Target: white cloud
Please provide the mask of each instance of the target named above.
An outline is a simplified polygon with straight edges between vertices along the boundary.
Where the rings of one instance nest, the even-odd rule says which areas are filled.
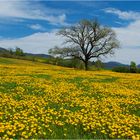
[[[113,28],[115,31],[117,35],[118,39],[123,47],[132,48],[132,49],[137,47],[138,49],[140,46],[140,13],[131,11],[123,11],[113,8],[109,8],[105,9],[105,12],[110,13],[111,13],[115,14],[119,16],[119,18],[126,19],[132,19],[135,21],[131,21],[128,26],[122,27],[113,27]]]
[[[0,1],[0,18],[4,19],[11,18],[31,19],[34,20],[42,20],[47,21],[53,24],[58,24],[67,25],[66,21],[65,23],[66,17],[66,16],[64,12],[65,11],[57,10],[45,7],[42,5],[41,5],[36,1],[29,0],[31,1],[26,0],[22,1],[22,0],[19,1],[15,0],[16,1],[10,0]]]
[[[118,9],[114,8],[107,8],[103,10],[107,13],[109,13],[117,15],[120,19],[129,20],[136,20],[140,19],[140,12],[128,11],[122,11]]]
[[[23,37],[24,38],[12,39],[1,39],[0,42],[0,47],[3,47],[8,49],[9,48],[15,48],[17,46],[24,50],[25,52],[36,53],[42,53],[47,54],[49,49],[53,47],[59,45],[57,46],[61,46],[63,42],[64,41],[62,37],[56,35],[56,29],[55,31],[42,33],[36,33],[29,36]]]
[[[113,28],[115,31],[118,37],[118,39],[123,47],[127,47],[131,48],[138,47],[140,48],[140,20],[136,20],[138,21],[135,21],[131,23],[127,26],[125,27],[115,27]]]
[[[112,57],[106,57],[108,58],[103,60],[108,61],[116,61],[126,64],[130,64],[131,60],[132,61],[136,62],[136,64],[140,64],[140,54],[139,56],[140,52],[140,48],[135,49],[131,48],[123,48],[123,47],[115,51],[115,55]]]
[[[43,30],[41,31],[45,30],[45,28],[39,24],[34,24],[32,25],[28,25],[28,27],[34,30]]]
[[[122,11],[118,9],[112,8],[108,8],[103,10],[107,13],[108,13],[116,15],[121,19],[126,20],[132,20],[127,26],[123,27],[112,27],[112,29],[116,32],[118,40],[120,41],[121,49],[117,50],[115,56],[116,57],[110,58],[110,60],[114,60],[122,62],[129,64],[131,62],[129,61],[134,61],[138,64],[140,64],[140,12],[128,11]]]

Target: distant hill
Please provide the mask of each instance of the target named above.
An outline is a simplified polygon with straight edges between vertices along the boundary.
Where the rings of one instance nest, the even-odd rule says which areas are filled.
[[[1,47],[0,48],[0,53],[8,52],[7,49],[5,49]]]
[[[129,67],[129,65],[117,62],[113,61],[109,61],[111,62],[102,63],[104,64],[104,68],[107,69],[112,69],[114,67],[122,66]],[[137,67],[140,68],[140,64],[138,64]]]
[[[113,67],[124,66],[128,67],[130,65],[123,64],[118,62],[112,61],[104,63],[104,68],[108,69],[112,69]]]
[[[51,55],[43,54],[35,54],[29,53],[25,53],[25,55],[30,56],[38,57],[45,58],[51,58],[52,56]]]

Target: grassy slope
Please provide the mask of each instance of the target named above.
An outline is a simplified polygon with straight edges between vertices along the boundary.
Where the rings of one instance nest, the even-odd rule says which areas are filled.
[[[39,62],[37,62],[25,60],[10,58],[0,57],[0,64],[3,65],[27,65],[27,66],[31,65],[35,65],[39,64],[42,65],[46,65],[41,63],[40,62],[45,62],[38,59],[38,61],[41,61]]]
[[[128,138],[137,137],[140,133],[140,129],[139,125],[140,121],[140,114],[139,110],[140,98],[140,86],[139,88],[140,75],[136,74],[121,74],[108,71],[102,71],[88,72],[55,66],[29,61],[6,58],[0,58],[0,93],[1,111],[2,117],[0,118],[2,123],[0,131],[0,135],[4,140],[6,137],[15,138],[86,138]]]

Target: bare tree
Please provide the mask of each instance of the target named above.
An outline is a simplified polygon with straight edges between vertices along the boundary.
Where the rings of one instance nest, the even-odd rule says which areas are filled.
[[[118,40],[116,38],[115,32],[111,29],[107,27],[101,26],[96,20],[92,21],[88,20],[82,20],[77,24],[73,26],[67,28],[61,29],[58,33],[58,35],[60,35],[65,38],[65,42],[63,43],[67,44],[67,46],[62,48],[56,47],[52,49],[49,50],[50,55],[51,54],[58,55],[58,54],[63,57],[68,57],[68,56],[77,58],[83,61],[85,65],[85,70],[88,70],[88,66],[89,60],[93,58],[97,58],[101,56],[105,56],[109,54],[114,54],[114,49],[118,48],[119,46]]]

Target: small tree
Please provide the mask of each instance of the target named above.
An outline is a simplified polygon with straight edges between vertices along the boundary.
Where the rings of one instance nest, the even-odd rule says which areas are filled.
[[[8,50],[11,56],[12,54],[13,56],[14,52],[12,48],[10,48],[8,49]]]
[[[98,69],[102,69],[104,66],[101,60],[97,60],[94,65],[96,65],[94,66]]]
[[[131,61],[130,66],[130,72],[135,73],[137,72],[137,67],[135,62],[133,61]]]
[[[119,47],[119,44],[116,38],[115,32],[111,29],[107,27],[101,26],[96,20],[92,21],[88,20],[82,20],[77,24],[73,26],[65,28],[59,31],[58,34],[65,38],[65,42],[63,42],[69,46],[67,46],[62,48],[56,47],[50,50],[49,51],[50,54],[58,55],[58,54],[63,57],[72,57],[77,58],[84,62],[85,66],[85,70],[88,70],[88,66],[89,62],[90,59],[95,58],[95,59],[101,56],[105,56],[109,54],[113,54],[115,49]]]
[[[18,47],[16,47],[15,51],[15,55],[20,56],[24,56],[24,54],[23,50]]]

